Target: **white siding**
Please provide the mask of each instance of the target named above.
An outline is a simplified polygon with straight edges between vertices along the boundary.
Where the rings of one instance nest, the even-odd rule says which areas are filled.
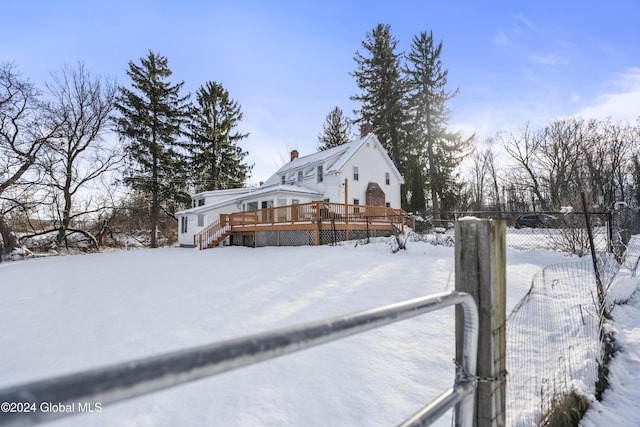
[[[352,158],[347,161],[342,169],[341,179],[343,174],[349,179],[348,186],[348,199],[350,203],[355,199],[359,199],[361,205],[366,203],[366,193],[367,187],[370,182],[377,183],[385,194],[385,200],[394,208],[400,208],[400,183],[396,175],[384,157],[382,151],[384,149],[371,139],[369,143],[363,145],[357,153]],[[353,167],[358,166],[359,181],[353,181]],[[385,173],[390,173],[390,184],[386,185]]]

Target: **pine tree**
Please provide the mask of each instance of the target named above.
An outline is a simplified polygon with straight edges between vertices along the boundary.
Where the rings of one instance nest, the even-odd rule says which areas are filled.
[[[410,210],[415,213],[420,212],[424,212],[426,208],[424,175],[422,171],[422,164],[420,161],[418,156],[409,159],[408,172],[406,178],[407,179],[410,193]]]
[[[316,148],[320,151],[335,147],[349,142],[349,133],[351,125],[350,124],[349,119],[344,116],[342,110],[337,106],[327,115],[325,123],[323,126],[323,132],[318,136],[318,140],[321,144]]]
[[[398,42],[391,34],[389,25],[379,24],[367,34],[362,46],[368,54],[366,56],[357,51],[354,58],[357,64],[358,70],[352,73],[362,94],[351,96],[350,99],[361,102],[361,109],[354,112],[361,117],[355,122],[364,123],[369,123],[403,176],[405,169],[406,157],[403,153],[406,135],[404,130],[405,120],[405,89],[401,75],[400,53],[395,52]],[[406,198],[404,189],[402,193],[403,205]]]
[[[249,135],[235,130],[242,119],[242,115],[239,104],[234,100],[230,98],[229,93],[221,84],[211,81],[200,87],[197,93],[197,101],[198,105],[195,110],[193,120],[190,126],[190,136],[192,140],[191,153],[191,162],[192,180],[197,191],[215,190],[242,187],[252,168],[243,162],[248,153],[239,147],[238,143]]]
[[[466,155],[472,138],[463,139],[461,134],[447,131],[449,112],[446,103],[457,94],[457,90],[450,92],[446,90],[448,71],[443,69],[441,59],[442,41],[435,46],[432,33],[423,32],[418,36],[414,37],[407,65],[404,70],[408,93],[409,112],[411,119],[411,139],[414,145],[409,151],[419,152],[426,162],[427,180],[431,195],[434,219],[439,219],[441,208],[452,209],[459,197],[460,187],[455,170]]]
[[[172,73],[168,66],[167,58],[150,51],[146,58],[141,58],[140,66],[130,61],[127,74],[132,80],[132,90],[121,86],[115,103],[120,115],[116,120],[116,127],[121,140],[125,141],[125,148],[129,162],[129,167],[124,181],[134,189],[138,190],[150,197],[151,247],[157,247],[157,233],[159,216],[161,209],[170,214],[176,203],[188,202],[190,196],[186,193],[185,180],[187,167],[185,145],[178,140],[184,133],[184,127],[190,115],[189,95],[182,97],[180,93],[184,82],[172,85],[168,80]]]

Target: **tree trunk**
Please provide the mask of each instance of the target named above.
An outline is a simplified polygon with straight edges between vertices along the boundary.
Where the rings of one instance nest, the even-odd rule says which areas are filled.
[[[152,181],[153,179],[152,197],[152,201],[150,213],[151,230],[150,243],[150,248],[157,248],[157,234],[159,211],[159,194],[158,172],[157,159],[154,155],[152,174],[153,176]]]
[[[9,225],[5,220],[3,215],[0,214],[0,235],[2,239],[2,245],[0,245],[0,262],[3,255],[9,255],[14,249],[18,247],[18,242]]]
[[[436,167],[435,156],[433,148],[433,142],[428,140],[427,145],[427,151],[429,166],[429,176],[431,193],[433,216],[433,220],[436,221],[440,220],[440,211],[438,195],[438,190],[436,182]]]
[[[67,238],[67,231],[71,224],[72,194],[71,195],[72,175],[72,161],[68,158],[65,176],[65,183],[63,191],[64,205],[62,215],[62,223],[59,229],[57,239],[57,247],[61,248],[64,242],[66,247],[68,247]]]

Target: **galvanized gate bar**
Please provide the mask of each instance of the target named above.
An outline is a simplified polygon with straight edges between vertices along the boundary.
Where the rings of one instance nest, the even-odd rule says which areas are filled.
[[[404,422],[401,427],[429,426],[443,415],[458,403],[471,400],[470,413],[466,412],[469,408],[460,411],[463,418],[460,423],[461,426],[468,427],[472,426],[474,403],[474,393],[476,385],[471,381],[465,381],[464,383],[458,384],[446,391],[428,405]]]
[[[38,409],[42,403],[69,404],[74,402],[99,403],[106,405],[161,390],[263,361],[349,336],[453,305],[462,304],[465,316],[464,354],[469,356],[460,361],[464,371],[471,376],[475,375],[475,363],[477,350],[478,316],[475,302],[471,296],[462,292],[451,291],[342,316],[212,344],[63,376],[11,387],[0,390],[0,402],[12,402],[31,403]],[[73,414],[66,412],[44,412],[37,410],[33,412],[1,413],[0,425],[31,425]],[[471,405],[470,421],[473,414],[473,382],[464,378],[453,390],[456,396],[469,389],[471,394],[465,401]],[[422,410],[412,418],[411,425],[420,425],[429,414]],[[460,400],[455,398],[450,405]]]
[[[461,304],[463,316],[463,327],[462,360],[458,361],[459,367],[453,387],[443,393],[437,398],[401,424],[402,427],[429,426],[453,407],[459,403],[459,423],[455,427],[472,427],[474,422],[475,398],[475,393],[477,385],[476,374],[479,328],[479,315],[476,302],[472,296],[464,292],[453,291],[464,296],[464,301],[455,304]]]

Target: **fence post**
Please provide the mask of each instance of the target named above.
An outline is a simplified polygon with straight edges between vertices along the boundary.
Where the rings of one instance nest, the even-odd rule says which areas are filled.
[[[590,222],[590,217],[584,192],[581,192],[581,199],[585,220],[586,227],[590,246],[590,250],[596,283],[599,305],[601,314],[608,318],[609,316],[608,311],[606,307],[605,294],[603,285],[599,271],[596,250],[594,243],[593,234]]]
[[[473,426],[478,427],[500,427],[506,425],[506,355],[506,278],[505,221],[471,218],[463,218],[455,222],[455,290],[469,293],[473,296],[478,306],[479,316],[479,332],[477,370],[478,383]],[[456,360],[460,361],[462,357],[463,316],[459,306],[456,310]],[[459,408],[456,408],[456,426],[460,418]]]

